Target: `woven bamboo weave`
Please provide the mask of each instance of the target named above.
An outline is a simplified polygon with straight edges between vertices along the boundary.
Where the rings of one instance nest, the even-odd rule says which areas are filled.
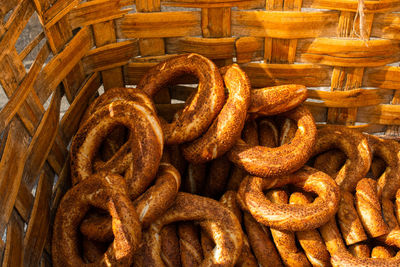
[[[249,75],[253,88],[292,83],[303,84],[310,88],[307,105],[312,111],[318,123],[343,124],[368,132],[395,137],[399,135],[400,117],[400,15],[400,0],[365,1],[349,0],[260,0],[250,1],[228,0],[173,0],[169,1],[151,0],[99,0],[88,1],[67,0],[0,0],[0,83],[8,100],[0,111],[0,241],[0,266],[51,266],[51,238],[52,220],[61,197],[70,186],[67,148],[71,139],[77,129],[81,115],[103,85],[105,90],[113,87],[135,85],[150,67],[172,55],[190,52],[200,53],[212,59],[220,66],[238,62]],[[179,85],[161,91],[156,98],[160,112],[171,114],[183,104],[170,104],[172,99],[184,100],[194,87]],[[38,17],[42,30],[24,49],[15,49],[18,39],[32,17]],[[35,59],[28,70],[24,64],[29,57]],[[61,102],[69,106],[64,115],[60,113]],[[196,83],[189,78],[183,78],[181,84]]]

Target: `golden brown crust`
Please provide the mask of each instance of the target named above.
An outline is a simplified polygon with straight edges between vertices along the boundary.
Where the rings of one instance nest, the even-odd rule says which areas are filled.
[[[54,224],[53,233],[52,252],[53,262],[54,266],[84,266],[85,264],[79,253],[78,246],[78,238],[79,224],[91,206],[109,211],[113,219],[113,231],[115,238],[112,244],[98,261],[87,266],[109,266],[109,264],[117,264],[120,266],[130,266],[133,254],[139,246],[141,239],[141,227],[135,210],[128,196],[123,178],[118,175],[109,173],[98,173],[86,179],[74,187],[65,194],[58,208]]]
[[[191,74],[196,76],[199,81],[198,91],[191,101],[188,102],[182,112],[180,112],[178,118],[174,119],[171,123],[162,123],[162,127],[164,134],[166,144],[180,144],[186,142],[192,141],[197,138],[207,130],[222,108],[224,101],[224,89],[222,79],[218,69],[212,61],[198,54],[186,54],[171,58],[155,66],[148,71],[141,80],[137,87],[152,97],[165,85],[183,74]]]
[[[224,191],[226,186],[231,167],[231,163],[225,155],[210,162],[208,173],[208,177],[203,190],[204,196],[216,199],[220,198]]]
[[[333,149],[339,149],[346,154],[347,158],[348,158],[345,164],[335,176],[334,178],[338,185],[345,191],[354,192],[356,186],[359,180],[365,177],[370,167],[372,156],[371,151],[368,144],[368,140],[361,133],[343,126],[336,126],[330,125],[318,130],[317,142],[316,140],[313,154],[317,155],[323,152]]]
[[[373,248],[371,254],[371,258],[382,258],[380,259],[390,258],[394,257],[394,251],[389,248],[381,246],[377,246]]]
[[[299,231],[310,230],[320,226],[329,220],[336,212],[338,208],[340,195],[338,187],[331,177],[324,173],[304,165],[302,169],[292,174],[272,179],[265,179],[257,177],[247,176],[241,183],[238,193],[241,205],[246,205],[242,208],[248,209],[255,219],[263,224],[280,230]],[[271,203],[263,194],[263,190],[281,187],[287,184],[292,184],[308,192],[315,192],[318,196],[313,203],[305,205],[292,205]]]
[[[164,266],[160,257],[161,244],[158,237],[159,233],[163,226],[173,222],[184,220],[194,220],[203,223],[213,223],[213,239],[216,245],[212,253],[204,259],[199,266],[215,266],[219,265],[230,266],[236,262],[240,254],[242,247],[242,238],[240,225],[234,214],[214,200],[186,193],[179,192],[177,197],[172,207],[151,225],[145,233],[145,266]]]
[[[251,250],[249,242],[247,237],[243,232],[243,244],[242,251],[235,265],[235,266],[240,267],[249,267],[254,266],[254,267],[258,266],[257,261]],[[236,199],[236,192],[232,191],[226,191],[222,197],[221,196],[220,203],[222,204],[235,214],[236,218],[238,219],[240,224],[241,224],[243,220],[242,217],[242,211],[241,211]]]
[[[204,164],[197,164],[189,163],[187,169],[186,178],[185,176],[184,183],[184,191],[193,194],[201,194],[205,185],[206,177],[206,170],[207,164],[203,163]]]
[[[229,94],[225,104],[222,109],[209,128],[201,137],[190,143],[184,144],[182,149],[184,157],[190,162],[197,163],[203,163],[217,158],[226,153],[235,143],[238,138],[239,138],[244,125],[250,101],[250,91],[251,87],[250,82],[245,72],[241,70],[237,64],[232,65],[227,67],[226,72],[224,75],[225,86],[228,88]]]
[[[262,115],[269,116],[279,114],[287,111],[299,106],[302,102],[306,100],[307,96],[307,88],[302,85],[288,84],[290,85],[285,85],[255,89],[251,90],[251,101],[250,106],[248,110],[249,113],[257,113]]]
[[[102,141],[108,134],[112,130],[115,125],[124,125],[134,134],[134,138],[131,138],[130,147],[136,153],[127,153],[131,155],[123,161],[116,162],[112,159],[106,163],[107,166],[103,166],[105,170],[118,173],[123,172],[128,166],[133,166],[134,172],[130,177],[126,177],[129,192],[133,198],[132,192],[138,188],[137,181],[145,188],[154,179],[157,169],[153,166],[158,166],[161,158],[163,147],[163,136],[158,119],[152,111],[143,106],[131,101],[116,101],[97,110],[78,131],[73,140],[71,146],[71,175],[73,184],[77,184],[93,173],[93,163],[94,157]],[[101,169],[96,171],[103,171]]]
[[[355,257],[348,252],[337,227],[334,218],[333,218],[319,229],[329,252],[331,256],[331,262],[334,267],[339,266],[377,266],[394,267],[400,265],[400,255],[396,255],[395,257],[388,259],[379,259],[363,258],[359,258]]]
[[[181,178],[179,173],[173,166],[168,163],[161,163],[158,170],[155,184],[152,186],[143,194],[133,202],[133,204],[138,215],[143,228],[147,228],[153,221],[159,217],[172,205],[179,190]],[[80,229],[83,235],[91,239],[105,242],[106,241],[111,241],[113,237],[112,232],[112,225],[109,216],[100,216],[95,214],[91,214],[81,224]]]
[[[179,240],[180,248],[181,262],[183,267],[192,267],[199,266],[203,258],[202,247],[199,238],[200,236],[199,231],[199,227],[191,222],[180,222],[178,226]]]
[[[296,132],[298,128],[296,124],[296,122],[289,118],[282,118],[283,120],[282,125],[280,129],[279,136],[279,146],[289,143],[295,136]]]
[[[161,245],[161,256],[164,263],[166,267],[180,267],[181,265],[180,254],[179,239],[178,237],[176,224],[170,224],[163,227],[160,234],[162,242]]]
[[[278,266],[283,266],[279,255],[276,249],[274,244],[271,239],[271,235],[267,227],[257,222],[248,212],[244,212],[244,223],[250,245],[253,251],[260,266],[266,267],[269,266],[273,267]]]
[[[400,187],[400,145],[398,142],[389,140],[384,140],[372,135],[366,135],[368,140],[369,145],[371,149],[372,154],[382,159],[386,163],[386,167],[383,172],[378,179],[378,185],[377,189],[378,197],[381,197],[389,199],[394,199],[397,191]]]
[[[270,119],[266,118],[263,118],[259,120],[258,125],[258,132],[259,144],[263,146],[270,147],[276,147],[278,146],[279,138],[279,133],[277,128],[274,122]]]
[[[358,182],[356,189],[355,200],[356,209],[363,224],[364,228],[369,236],[373,237],[377,237],[388,233],[389,231],[388,225],[385,222],[382,217],[382,211],[377,192],[377,183],[375,180],[368,178],[364,178]]]
[[[228,156],[231,161],[251,174],[262,177],[274,177],[291,173],[299,169],[304,165],[311,155],[315,141],[316,133],[316,128],[314,120],[308,109],[302,106],[300,106],[295,109],[284,114],[284,115],[296,121],[298,125],[298,129],[295,136],[290,144],[286,144],[276,148],[271,148],[260,146],[252,146],[239,139],[233,148],[228,152]]]
[[[365,232],[358,214],[354,206],[354,197],[352,193],[345,191],[341,191],[341,197],[338,211],[337,216],[338,221],[341,231],[343,237],[347,245],[354,244],[367,239],[367,236]]]
[[[371,251],[368,245],[368,244],[361,242],[349,246],[348,249],[351,254],[355,257],[362,258],[369,258],[371,253]]]
[[[271,233],[275,244],[278,251],[281,256],[282,260],[286,266],[311,266],[310,262],[308,262],[307,258],[303,252],[297,248],[294,232],[284,230],[280,230],[271,228]],[[271,202],[277,204],[288,204],[288,195],[284,190],[280,189],[273,189],[268,192],[267,195]]]
[[[310,263],[314,266],[330,266],[330,256],[327,250],[323,240],[318,231],[315,229],[313,230],[303,231],[299,231],[295,233],[296,237],[304,251]],[[305,195],[299,192],[295,192],[291,194],[289,201],[290,204],[309,204],[310,202]]]
[[[313,167],[328,174],[333,177],[335,177],[337,173],[341,168],[347,159],[345,154],[341,151],[337,149],[333,149],[318,155],[315,159]]]

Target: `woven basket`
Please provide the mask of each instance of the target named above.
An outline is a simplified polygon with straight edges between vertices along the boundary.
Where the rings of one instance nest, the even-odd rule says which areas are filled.
[[[343,124],[371,133],[379,133],[388,137],[396,137],[400,128],[400,90],[400,68],[396,62],[400,61],[400,13],[400,0],[374,0],[266,0],[247,1],[231,0],[173,0],[161,3],[157,0],[99,0],[90,1],[65,0],[1,0],[0,5],[0,83],[9,100],[0,111],[0,256],[0,262],[4,266],[51,266],[51,239],[52,219],[61,197],[70,186],[67,146],[77,129],[81,115],[102,86],[106,88],[135,85],[150,66],[175,54],[193,52],[202,54],[212,59],[220,66],[236,61],[244,68],[254,88],[291,83],[304,84],[310,88],[308,104],[318,123]],[[171,98],[181,100],[187,96],[192,87],[180,85],[161,91],[156,99],[161,112],[172,114],[182,104],[170,105]],[[27,46],[17,50],[15,46],[32,15],[39,18],[43,30]],[[29,57],[35,59],[27,71],[24,66]],[[69,107],[63,116],[60,111],[61,102]],[[196,81],[185,79],[181,83],[188,84]]]

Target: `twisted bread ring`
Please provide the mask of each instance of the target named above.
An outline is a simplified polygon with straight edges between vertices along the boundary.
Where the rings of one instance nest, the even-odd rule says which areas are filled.
[[[180,249],[181,261],[183,267],[192,267],[199,266],[203,258],[202,247],[199,240],[199,227],[192,222],[180,222],[178,228]]]
[[[312,266],[303,252],[297,248],[294,232],[284,230],[280,230],[271,228],[271,233],[276,247],[278,251],[281,256],[282,260],[286,266],[296,267],[297,266]],[[288,195],[284,190],[280,189],[273,189],[268,192],[267,195],[271,202],[277,204],[288,204]]]
[[[298,127],[294,121],[288,118],[285,118],[282,124],[282,126],[279,133],[279,146],[281,146],[290,142],[294,137],[296,133]]]
[[[206,165],[208,164],[195,164],[189,163],[187,169],[186,177],[185,178],[184,191],[193,194],[201,194],[203,191],[204,186],[206,178]]]
[[[180,253],[179,240],[177,233],[177,228],[175,224],[170,224],[165,226],[164,226],[161,231],[160,236],[162,241],[161,248],[162,248],[161,257],[163,261],[167,267],[180,267],[181,265]]]
[[[184,74],[191,74],[196,76],[199,80],[198,90],[194,97],[186,105],[182,112],[179,113],[179,117],[174,119],[171,123],[162,123],[162,127],[164,134],[166,144],[180,144],[186,142],[192,141],[197,138],[207,130],[222,108],[224,101],[224,89],[222,79],[218,69],[212,61],[198,54],[186,54],[171,58],[151,68],[144,76],[139,83],[137,87],[152,97],[166,84],[172,81],[176,78]]]
[[[278,146],[279,132],[273,121],[267,118],[262,118],[258,123],[258,135],[259,143],[260,145],[273,148]]]
[[[165,214],[154,222],[145,234],[145,252],[146,260],[144,263],[145,266],[164,266],[160,254],[160,240],[158,237],[163,226],[176,221],[185,220],[198,220],[201,222],[215,222],[218,227],[214,233],[213,238],[216,246],[211,254],[204,259],[200,266],[208,266],[219,265],[232,266],[238,258],[242,248],[242,238],[240,225],[234,214],[214,200],[186,193],[179,192],[174,204]]]
[[[203,163],[217,158],[226,153],[235,143],[238,138],[239,138],[244,125],[250,101],[250,82],[245,72],[244,73],[236,63],[221,70],[223,74],[225,85],[228,88],[229,94],[225,104],[222,109],[209,128],[201,137],[190,143],[184,144],[182,149],[184,157],[190,162],[195,163]]]
[[[121,266],[129,266],[132,262],[132,256],[134,252],[139,246],[141,238],[141,227],[135,210],[129,198],[123,178],[118,175],[109,173],[98,173],[86,179],[65,194],[58,208],[54,224],[53,233],[52,252],[53,262],[54,266],[86,266],[86,265],[80,255],[78,248],[78,230],[79,224],[91,206],[109,211],[112,217],[113,231],[115,238],[112,244],[103,256],[95,263],[91,264],[87,264],[87,266],[108,266],[111,264],[117,264]]]
[[[260,146],[252,146],[239,139],[233,148],[228,152],[228,156],[231,161],[253,175],[264,177],[274,177],[291,173],[301,168],[311,156],[313,147],[315,142],[316,132],[316,128],[314,120],[310,112],[304,106],[300,106],[295,109],[284,114],[286,116],[296,121],[298,125],[298,129],[295,136],[290,144],[286,144],[276,148],[271,148]]]
[[[356,189],[355,200],[357,211],[365,229],[370,237],[377,237],[388,233],[389,229],[382,216],[382,211],[378,196],[377,189],[377,183],[375,180],[368,178],[364,178],[358,182]]]
[[[395,257],[387,259],[357,258],[353,256],[348,252],[335,222],[333,217],[329,222],[324,225],[319,229],[322,236],[324,240],[328,250],[331,256],[331,263],[333,267],[340,266],[365,266],[371,267],[385,266],[394,267],[400,265],[400,254],[397,254]]]
[[[330,125],[318,130],[317,139],[314,149],[314,156],[329,150],[338,148],[347,155],[346,163],[334,177],[335,180],[342,190],[353,192],[359,180],[365,177],[370,167],[372,156],[368,143],[368,140],[360,133],[354,130],[352,130],[344,126],[336,126]]]
[[[244,223],[248,237],[250,245],[253,251],[260,266],[265,266],[278,267],[283,266],[281,259],[278,253],[274,244],[271,239],[271,235],[269,229],[263,225],[257,222],[248,212],[244,212]]]
[[[378,197],[381,198],[394,199],[397,191],[400,187],[400,144],[397,142],[389,140],[384,140],[372,135],[367,135],[368,143],[371,149],[372,154],[379,157],[384,160],[387,165],[384,171],[378,179],[377,190]]]
[[[244,141],[248,144],[252,146],[256,146],[259,145],[258,128],[258,127],[255,120],[247,120],[243,129],[242,136]],[[227,189],[230,190],[237,191],[239,188],[240,184],[244,177],[246,172],[242,169],[235,165],[233,167],[232,173],[230,177],[227,185]]]
[[[313,266],[330,266],[330,257],[323,240],[319,233],[317,229],[312,229],[314,230],[302,231],[296,232],[295,234],[309,261]],[[291,194],[289,201],[290,204],[309,204],[310,200],[303,194],[299,192],[295,192]]]
[[[251,101],[250,106],[248,110],[249,113],[255,113],[260,114],[266,116],[270,116],[282,113],[292,109],[299,105],[307,99],[307,88],[302,85],[297,85],[292,84],[288,85],[284,85],[251,90]]]
[[[379,258],[383,259],[388,258],[392,258],[394,256],[394,252],[388,248],[386,247],[381,246],[377,246],[373,248],[371,254],[371,258]]]
[[[102,141],[116,125],[123,125],[130,129],[135,138],[131,138],[130,147],[135,153],[131,153],[133,160],[122,164],[127,167],[132,166],[134,170],[133,174],[127,178],[128,191],[130,194],[134,191],[136,186],[134,183],[137,179],[148,185],[154,179],[157,169],[153,166],[158,166],[160,161],[163,149],[163,135],[157,118],[152,111],[141,105],[131,101],[116,101],[97,110],[84,125],[79,129],[72,142],[71,147],[71,176],[74,185],[85,179],[93,173],[93,160],[98,149]],[[106,168],[110,171],[120,173],[125,169],[120,166],[117,169],[113,168]],[[107,164],[112,163],[111,159]]]
[[[346,156],[342,151],[334,149],[335,150],[330,150],[319,155],[315,158],[314,164],[313,167],[328,174],[333,177],[336,175],[345,162],[346,160]]]
[[[302,169],[292,174],[273,179],[265,179],[258,177],[247,176],[241,183],[238,193],[238,197],[243,208],[250,211],[254,218],[265,225],[281,230],[300,231],[315,229],[328,221],[336,212],[338,208],[340,196],[338,187],[330,176],[305,165]],[[280,187],[288,184],[292,184],[306,191],[315,192],[318,196],[313,203],[306,205],[296,205],[274,204],[267,200],[263,194],[263,190]]]
[[[354,205],[354,198],[353,194],[347,191],[341,191],[341,195],[337,217],[338,221],[341,231],[343,237],[347,245],[351,245],[366,240],[368,238],[365,232],[358,214]]]
[[[155,113],[155,107],[151,99],[146,94],[139,90],[134,88],[113,88],[108,90],[97,98],[90,104],[80,122],[81,128],[87,120],[100,108],[108,105],[113,102],[122,100],[131,101],[144,106],[151,110]],[[114,129],[104,143],[105,147],[102,152],[106,159],[112,163],[105,162],[98,157],[97,156],[94,165],[94,169],[98,171],[101,170],[107,170],[112,166],[128,161],[132,158],[130,147],[131,140],[123,144],[125,132],[124,128],[121,124],[120,128]],[[132,134],[130,138],[134,138]]]
[[[147,228],[152,222],[163,214],[172,204],[179,190],[181,178],[179,173],[173,166],[168,163],[161,163],[158,170],[155,184],[151,187],[143,194],[132,203],[138,215],[143,228]],[[82,221],[80,228],[82,234],[90,239],[104,242],[111,241],[113,237],[112,226],[111,222],[107,216],[99,216],[93,213]]]
[[[365,242],[361,242],[349,246],[348,249],[351,254],[355,257],[362,258],[369,258],[371,253],[371,251],[368,245],[369,244],[363,243]]]
[[[251,250],[249,242],[247,236],[243,234],[243,244],[242,251],[235,265],[236,266],[241,267],[254,267],[258,266],[256,259]],[[222,204],[226,207],[232,212],[234,213],[240,224],[242,221],[242,213],[236,199],[236,192],[232,191],[226,191],[224,195],[221,197],[220,202]]]
[[[205,184],[203,195],[211,198],[218,199],[222,195],[225,190],[231,166],[231,163],[225,155],[213,160],[210,164],[208,174],[208,178]]]

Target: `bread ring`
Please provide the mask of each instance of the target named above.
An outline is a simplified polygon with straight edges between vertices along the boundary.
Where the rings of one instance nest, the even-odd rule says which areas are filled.
[[[176,221],[185,220],[198,220],[201,222],[209,221],[214,222],[219,226],[218,232],[215,232],[213,238],[216,245],[212,254],[206,257],[199,266],[208,266],[217,265],[232,266],[237,260],[242,248],[242,238],[240,225],[234,214],[214,200],[186,193],[179,192],[177,197],[173,206],[161,217],[154,222],[145,234],[145,250],[146,260],[144,263],[145,266],[164,266],[160,257],[161,244],[158,236],[163,226]]]
[[[162,127],[164,134],[166,144],[180,144],[186,142],[192,141],[197,138],[205,132],[219,113],[224,103],[224,89],[222,79],[218,69],[212,61],[198,54],[186,54],[171,58],[153,67],[147,72],[138,84],[137,88],[141,89],[152,98],[162,87],[176,78],[184,74],[191,74],[196,76],[199,81],[198,91],[191,101],[187,103],[185,107],[177,119],[175,119],[170,123],[162,123]]]
[[[231,161],[251,174],[262,177],[274,177],[291,173],[299,169],[304,165],[311,155],[315,141],[316,133],[316,128],[314,120],[310,112],[304,106],[300,106],[295,109],[284,114],[284,115],[296,121],[298,125],[298,129],[295,136],[290,144],[286,144],[276,148],[271,148],[260,146],[252,146],[239,139],[233,148],[228,152],[228,156]]]
[[[255,120],[249,119],[251,120],[246,121],[245,125],[242,132],[242,137],[244,141],[248,144],[252,146],[256,146],[259,145],[258,126]],[[227,190],[231,190],[236,191],[238,190],[241,182],[245,176],[246,172],[242,169],[235,165],[234,164],[232,172],[227,185]]]
[[[163,214],[173,203],[180,187],[181,178],[179,173],[173,166],[168,163],[161,163],[158,170],[155,184],[151,187],[143,194],[133,202],[134,207],[138,215],[143,228],[147,228],[152,222]],[[112,240],[113,236],[111,222],[107,216],[99,216],[95,214],[92,214],[82,221],[80,228],[82,234],[90,239],[104,242]]]
[[[161,247],[161,257],[163,261],[167,267],[180,267],[181,265],[180,253],[179,240],[177,233],[177,228],[175,224],[170,224],[163,227],[160,234],[162,242]]]
[[[377,183],[375,180],[368,178],[364,178],[358,182],[356,189],[355,200],[357,211],[365,229],[369,236],[373,237],[377,237],[388,233],[389,229],[387,225],[382,217],[382,211],[377,192]]]
[[[338,148],[347,155],[347,161],[334,178],[338,185],[345,191],[354,192],[356,186],[359,180],[360,180],[366,176],[370,167],[372,156],[371,151],[368,144],[368,140],[360,133],[354,130],[352,130],[344,126],[336,126],[330,125],[318,130],[318,135],[313,154],[316,155],[329,150]]]
[[[368,143],[371,149],[372,154],[384,160],[387,166],[384,171],[378,179],[377,192],[379,198],[383,197],[389,199],[394,199],[397,191],[400,187],[400,145],[398,142],[390,140],[384,140],[372,135],[367,135]]]
[[[341,191],[341,196],[338,210],[337,215],[338,222],[341,230],[341,233],[347,245],[351,245],[365,240],[368,238],[364,230],[362,223],[356,210],[354,206],[354,198],[353,194],[347,191]]]
[[[187,144],[184,144],[182,149],[184,157],[190,162],[197,163],[203,163],[217,158],[226,153],[235,143],[238,138],[239,138],[244,125],[250,101],[250,82],[245,72],[244,73],[236,63],[222,70],[226,88],[228,88],[229,94],[225,104],[222,109],[209,128],[201,137]]]
[[[83,253],[82,251],[83,258],[86,263],[93,263],[99,260],[103,255],[106,250],[107,250],[108,244],[95,241],[87,239],[88,238],[83,237],[82,243],[82,247]]]
[[[202,261],[203,257],[202,248],[199,239],[199,231],[198,226],[193,224],[193,222],[180,222],[178,227],[179,239],[181,258],[181,262],[183,267],[192,267],[199,266]]]
[[[377,238],[379,240],[390,246],[395,246],[400,249],[400,228],[395,216],[394,211],[394,205],[391,200],[390,200],[386,198],[382,198],[382,212],[384,221],[386,222],[389,228],[389,233],[388,233]]]
[[[341,151],[336,149],[332,150],[330,150],[319,155],[315,158],[314,164],[313,167],[328,174],[333,177],[336,176],[337,173],[343,165],[347,159],[345,154]]]
[[[373,157],[371,164],[371,169],[372,178],[378,178],[382,175],[386,168],[386,164],[384,160],[378,157]]]
[[[241,183],[238,193],[238,197],[244,209],[248,209],[255,219],[263,224],[280,230],[297,231],[301,231],[314,229],[320,226],[329,220],[336,212],[338,208],[340,196],[338,187],[331,177],[308,166],[304,166],[302,169],[292,174],[272,179],[265,179],[257,177],[247,176]],[[263,190],[280,187],[288,184],[293,184],[297,187],[299,187],[306,191],[311,191],[317,194],[318,196],[313,203],[306,205],[297,205],[273,204],[264,197]]]
[[[219,199],[225,190],[225,189],[230,171],[231,163],[225,155],[210,162],[208,173],[208,178],[205,184],[204,191],[204,196],[216,199]]]
[[[279,135],[279,146],[281,146],[288,143],[293,139],[296,133],[298,127],[294,121],[288,118],[285,118],[282,124]]]
[[[134,181],[139,179],[148,185],[154,178],[160,161],[163,150],[163,135],[157,117],[148,109],[143,106],[131,101],[117,101],[99,109],[90,118],[78,131],[73,140],[71,146],[71,176],[74,185],[85,179],[93,173],[93,159],[102,141],[108,134],[112,130],[115,125],[124,125],[134,134],[134,138],[131,138],[130,148],[137,153],[131,153],[134,161],[128,161],[116,169],[110,168],[112,172],[120,172],[130,165],[133,166],[134,172],[132,176],[127,179],[128,192],[131,194],[135,188]],[[111,159],[107,164],[112,163]]]
[[[274,122],[271,120],[267,118],[262,118],[258,123],[258,133],[259,143],[260,145],[273,148],[278,146],[279,138],[279,132]]]
[[[241,267],[250,267],[252,266],[257,267],[258,265],[256,259],[251,250],[249,242],[247,236],[243,234],[243,242],[242,251],[235,265],[236,266]],[[224,195],[221,197],[220,202],[222,204],[226,207],[232,212],[234,213],[240,224],[242,221],[242,213],[238,204],[236,200],[236,192],[232,191],[226,191]]]
[[[383,259],[388,258],[392,258],[394,256],[394,252],[388,248],[386,247],[381,246],[377,246],[373,248],[371,254],[371,258],[379,258]]]
[[[187,169],[186,178],[185,176],[184,183],[184,191],[193,194],[202,194],[205,183],[206,177],[206,168],[207,164],[203,163],[204,164],[197,164],[189,163]]]
[[[348,249],[351,254],[355,257],[362,258],[370,258],[371,251],[369,247],[366,243],[361,242],[349,246]]]
[[[294,233],[289,231],[271,228],[271,233],[275,244],[284,264],[287,266],[311,266],[311,265],[304,253],[300,250],[297,247]],[[284,190],[280,189],[275,189],[268,192],[267,195],[271,202],[277,204],[288,204],[288,195]]]
[[[267,227],[257,222],[248,212],[244,212],[244,223],[248,237],[250,245],[253,251],[260,266],[269,266],[273,267],[278,266],[283,266],[279,255],[276,249],[274,244],[271,240],[271,235]]]
[[[353,256],[348,252],[337,227],[333,217],[329,222],[324,225],[319,229],[324,240],[328,250],[331,256],[331,263],[333,267],[340,266],[387,266],[394,267],[400,265],[400,254],[398,254],[394,257],[389,259],[381,259],[361,258],[357,258]]]
[[[141,239],[141,227],[135,210],[129,198],[123,178],[118,175],[109,173],[98,173],[86,179],[74,187],[65,194],[59,205],[55,219],[53,231],[52,254],[54,266],[86,266],[80,255],[78,248],[78,232],[79,224],[91,206],[109,211],[112,217],[113,231],[115,238],[112,244],[107,250],[105,254],[95,263],[86,265],[91,266],[108,266],[111,264],[117,264],[121,266],[129,266],[132,262],[132,255],[139,246]]]
[[[317,229],[312,229],[314,230],[302,231],[296,232],[295,234],[309,261],[313,266],[330,266],[330,256],[327,250],[323,240],[319,233]],[[291,194],[289,201],[290,204],[309,204],[310,202],[305,195],[299,192],[295,192]]]
[[[248,110],[249,113],[257,113],[262,115],[269,116],[279,114],[295,108],[307,99],[307,88],[302,85],[289,84],[291,85],[284,85],[251,90],[251,101],[250,106]]]
[[[139,90],[134,88],[111,88],[94,100],[85,111],[80,123],[81,127],[89,118],[92,114],[100,108],[110,104],[115,101],[123,100],[130,101],[146,106],[155,113],[155,107],[151,99],[146,94]],[[107,158],[107,161],[114,157],[113,162],[118,162],[123,160],[127,153],[131,153],[130,151],[129,142],[124,142],[125,130],[122,125],[112,131],[103,143],[103,158]],[[106,162],[102,162],[101,158],[96,158],[95,169],[99,169],[105,170],[106,166]]]

